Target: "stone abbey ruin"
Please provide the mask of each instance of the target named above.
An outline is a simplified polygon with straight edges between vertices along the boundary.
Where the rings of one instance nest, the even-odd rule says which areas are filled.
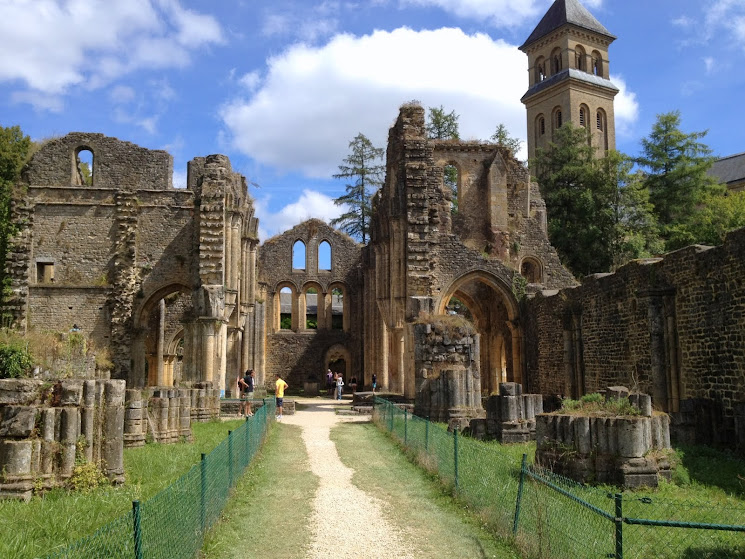
[[[632,262],[614,273],[588,276],[581,284],[563,267],[547,236],[545,203],[527,168],[502,147],[476,142],[430,140],[422,106],[404,104],[388,136],[385,183],[374,198],[370,243],[365,246],[314,218],[260,244],[256,217],[245,178],[233,171],[227,156],[196,157],[189,164],[186,190],[172,187],[172,156],[98,134],[72,133],[44,144],[24,170],[11,211],[20,229],[10,243],[7,268],[12,280],[12,296],[6,307],[15,328],[67,331],[75,324],[99,347],[110,348],[113,364],[111,378],[126,381],[128,403],[156,396],[173,402],[160,428],[166,438],[186,429],[178,417],[216,414],[217,390],[234,396],[237,373],[254,368],[258,386],[271,386],[280,373],[294,389],[322,380],[329,367],[369,389],[373,373],[384,390],[413,400],[418,414],[442,420],[492,417],[499,433],[544,408],[540,396],[528,398],[529,416],[498,416],[512,404],[482,404],[505,383],[521,383],[526,394],[577,397],[620,385],[651,396],[654,409],[669,413],[671,435],[681,441],[745,446],[745,230],[734,231],[720,247],[691,246],[660,258]],[[557,0],[522,48],[529,56],[531,79],[526,96],[530,150],[542,143],[562,120],[594,125],[599,151],[614,147],[612,100],[617,90],[608,80],[607,47],[614,38],[575,0]],[[128,438],[138,444],[144,439],[139,403],[127,408]],[[458,170],[458,212],[454,215],[442,175],[449,164]],[[0,390],[3,421],[36,400],[5,398]],[[94,406],[96,383],[73,388],[75,405]],[[92,152],[92,182],[88,185],[78,170],[79,152]],[[1,445],[16,444],[28,429],[3,428]],[[470,325],[450,320],[454,300],[469,311]],[[306,256],[304,268],[292,267],[297,251]],[[23,446],[29,463],[39,454]],[[502,396],[519,397],[513,387]]]

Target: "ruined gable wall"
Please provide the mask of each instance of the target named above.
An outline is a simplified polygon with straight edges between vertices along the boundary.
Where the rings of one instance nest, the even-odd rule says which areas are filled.
[[[572,331],[566,318],[574,316],[577,322],[585,384],[582,393],[595,392],[615,383],[634,387],[633,373],[639,390],[653,395],[659,402],[664,392],[659,380],[677,369],[679,376],[681,411],[686,411],[685,400],[710,399],[720,407],[724,419],[723,430],[732,430],[736,402],[745,400],[745,260],[745,228],[729,234],[724,244],[715,248],[689,247],[670,254],[660,261],[630,263],[612,274],[587,278],[579,287],[546,296],[539,295],[525,303],[523,315],[527,343],[526,352],[530,390],[566,394],[569,384],[566,362],[566,333]]]
[[[167,152],[159,150],[151,150],[101,134],[74,132],[46,142],[34,156],[32,163],[23,173],[23,182],[32,185],[49,185],[68,186],[75,183],[74,179],[75,159],[76,151],[81,148],[88,149],[93,153],[93,182],[92,187],[138,189],[145,188],[172,189],[173,159]]]
[[[317,219],[311,219],[282,234],[268,240],[260,247],[258,268],[259,282],[266,295],[267,330],[266,339],[265,382],[270,386],[280,373],[291,386],[297,388],[310,378],[321,380],[325,373],[324,362],[328,349],[337,344],[344,346],[350,353],[352,373],[362,378],[362,277],[359,269],[362,247],[346,235]],[[345,288],[345,319],[349,325],[348,330],[325,328],[320,324],[318,329],[306,330],[301,327],[299,331],[274,329],[274,318],[279,311],[275,306],[279,303],[279,284],[294,284],[296,292],[302,291],[308,284],[320,285],[322,291],[319,295],[319,301],[336,284],[343,284]],[[331,271],[318,270],[318,245],[325,240],[331,245]],[[298,239],[305,243],[306,270],[292,268],[293,246]],[[305,325],[305,317],[298,317],[299,324]]]

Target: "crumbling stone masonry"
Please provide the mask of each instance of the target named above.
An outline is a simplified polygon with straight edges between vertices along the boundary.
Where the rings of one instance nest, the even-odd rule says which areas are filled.
[[[243,369],[256,366],[254,347],[263,330],[262,313],[255,313],[257,222],[244,177],[232,171],[229,160],[219,154],[190,161],[186,189],[172,188],[173,159],[166,152],[146,149],[99,134],[72,133],[44,144],[25,168],[12,205],[13,221],[22,227],[10,243],[7,267],[12,281],[12,295],[5,309],[18,329],[38,328],[67,332],[74,324],[99,347],[111,347],[115,378],[126,379],[129,388],[149,386],[170,387],[208,381],[223,391]],[[93,153],[92,180],[86,184],[79,162],[79,153],[85,150]]]
[[[473,436],[480,439],[485,438],[496,439],[503,443],[527,442],[536,438],[536,415],[543,413],[543,397],[539,394],[522,394],[522,385],[515,383],[501,383],[499,387],[499,394],[489,396],[486,400],[486,420],[477,419],[471,420],[470,427]]]
[[[405,329],[423,313],[446,314],[455,299],[467,309],[480,336],[479,366],[482,394],[496,393],[500,382],[523,380],[523,332],[518,301],[526,291],[575,285],[572,275],[562,266],[546,235],[545,206],[536,185],[531,183],[528,170],[512,157],[506,148],[473,142],[440,142],[427,139],[423,107],[412,103],[401,108],[398,120],[389,132],[386,180],[374,200],[371,239],[363,254],[364,285],[365,385],[376,372],[380,385],[411,398],[418,397],[413,341]],[[458,212],[451,213],[451,193],[444,183],[444,167],[452,164],[458,172]]]
[[[97,464],[113,483],[122,483],[124,479],[123,458],[123,438],[125,382],[121,380],[64,380],[53,383],[37,380],[2,379],[0,385],[0,497],[30,498],[34,490],[50,488],[62,484],[72,475],[78,458]]]
[[[651,394],[654,409],[670,413],[672,435],[677,440],[691,443],[737,445],[744,440],[741,402],[745,399],[745,228],[729,233],[721,247],[690,246],[660,258],[631,262],[614,273],[589,276],[579,287],[539,293],[525,302],[522,315],[526,336],[526,385],[530,391],[575,397],[603,390],[605,386],[626,385],[634,391]]]
[[[407,333],[410,340],[407,347],[414,348],[417,394],[414,410],[415,415],[435,421],[448,422],[452,420],[462,420],[465,424],[471,418],[483,416],[484,412],[481,403],[481,386],[478,361],[479,349],[479,337],[470,326],[446,324],[440,320],[432,323],[414,324],[408,326]]]
[[[363,289],[360,268],[361,246],[349,237],[317,219],[312,219],[266,241],[261,248],[259,263],[260,297],[265,300],[266,316],[266,345],[265,376],[268,392],[274,393],[273,382],[280,373],[292,388],[302,388],[309,382],[325,386],[325,374],[328,367],[343,374],[346,382],[353,376],[358,377],[361,389],[363,373],[362,329],[363,325],[361,304]],[[295,268],[292,261],[296,255],[300,266]]]
[[[652,412],[648,394],[639,396],[646,396],[645,414],[641,416],[607,417],[596,417],[562,414],[539,414],[536,418],[536,463],[553,471],[581,482],[595,482],[621,485],[628,488],[646,487],[657,487],[660,475],[669,480],[671,476],[671,469],[667,454],[659,451],[670,449],[670,422],[667,413]]]

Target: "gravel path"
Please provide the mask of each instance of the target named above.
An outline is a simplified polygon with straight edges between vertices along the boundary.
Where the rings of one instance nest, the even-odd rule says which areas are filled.
[[[338,558],[377,559],[383,557],[406,559],[414,557],[405,553],[404,536],[399,528],[390,524],[384,516],[382,501],[354,486],[351,481],[354,470],[348,468],[341,462],[334,443],[330,439],[330,428],[338,422],[347,421],[369,421],[369,416],[337,416],[334,410],[338,407],[349,407],[349,401],[341,402],[297,399],[300,409],[292,416],[285,415],[282,422],[302,427],[302,437],[306,446],[312,472],[320,478],[320,484],[314,499],[311,526],[313,537],[308,557],[314,559]],[[365,522],[358,527],[353,524],[345,527],[343,518],[364,518]]]

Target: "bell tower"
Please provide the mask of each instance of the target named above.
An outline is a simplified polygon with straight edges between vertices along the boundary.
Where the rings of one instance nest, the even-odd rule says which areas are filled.
[[[619,90],[609,79],[608,47],[616,38],[577,0],[556,0],[519,50],[528,54],[529,72],[529,89],[521,99],[527,110],[528,155],[531,159],[535,156],[537,147],[547,147],[556,129],[568,122],[591,130],[591,141],[599,157],[608,149],[615,149],[614,98]]]

